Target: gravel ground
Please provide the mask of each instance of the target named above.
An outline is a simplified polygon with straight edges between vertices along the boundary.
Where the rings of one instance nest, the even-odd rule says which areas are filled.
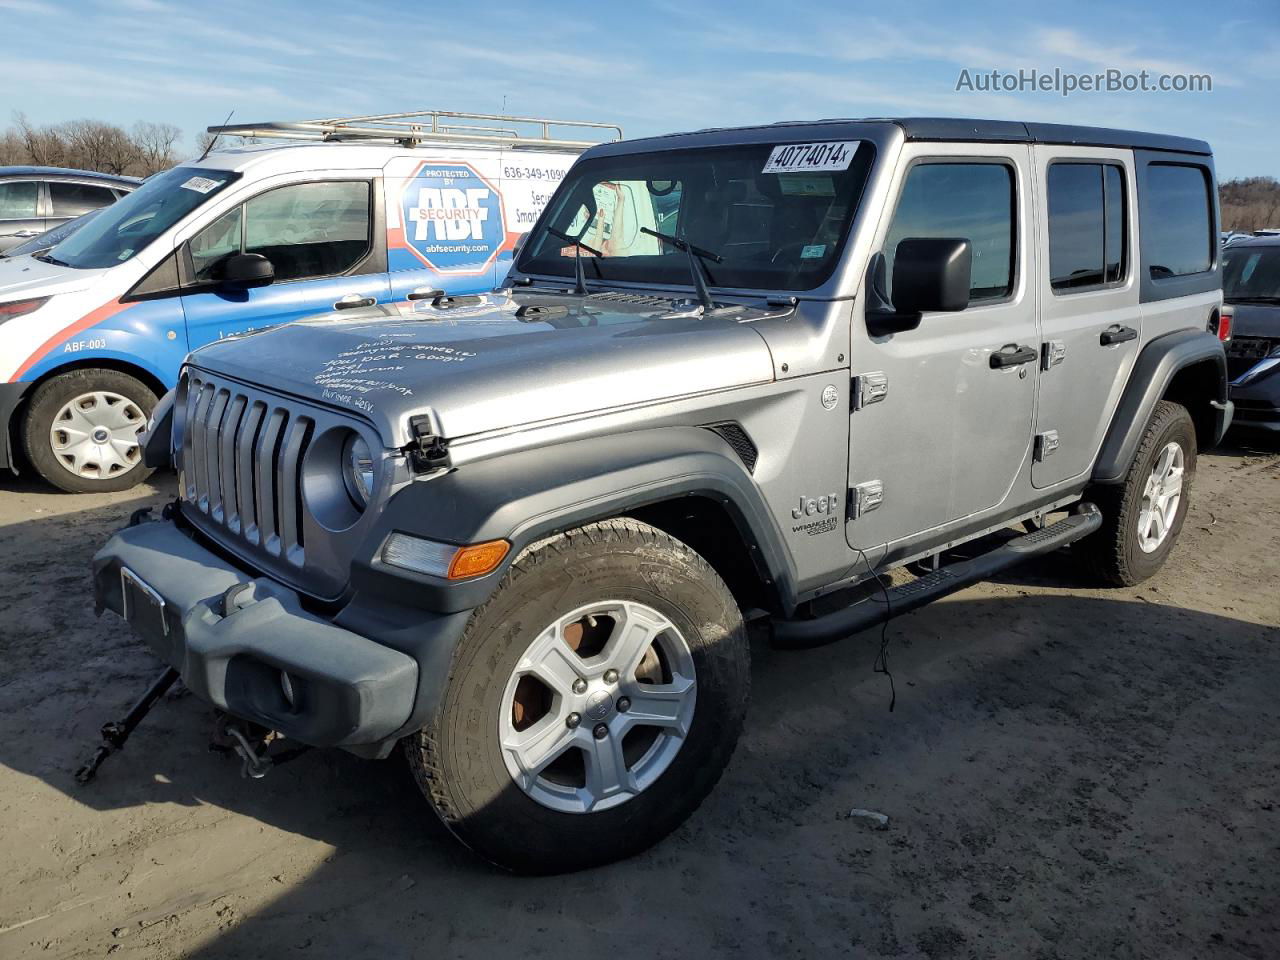
[[[782,653],[755,642],[754,700],[746,732],[724,781],[692,820],[658,848],[625,863],[572,876],[530,880],[503,875],[472,858],[438,826],[399,762],[365,763],[340,753],[312,752],[256,783],[239,779],[237,762],[206,752],[211,712],[191,697],[164,701],[91,787],[76,787],[71,773],[95,743],[97,726],[124,711],[159,666],[115,617],[94,620],[86,565],[97,545],[135,509],[172,496],[172,480],[113,496],[68,497],[8,478],[0,486],[0,957],[279,957],[708,956],[1248,958],[1280,956],[1280,455],[1270,448],[1231,448],[1201,458],[1193,508],[1172,561],[1157,578],[1133,590],[1096,590],[1059,554],[894,622],[889,629],[898,700],[891,714],[885,678],[871,673],[877,630],[813,652]],[[847,814],[864,807],[892,817],[885,832]]]

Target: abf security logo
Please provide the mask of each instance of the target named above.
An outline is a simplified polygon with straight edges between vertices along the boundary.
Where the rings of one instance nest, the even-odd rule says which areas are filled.
[[[443,274],[478,274],[487,269],[503,245],[505,233],[500,192],[468,164],[424,162],[404,186],[401,198],[406,246],[431,269]]]

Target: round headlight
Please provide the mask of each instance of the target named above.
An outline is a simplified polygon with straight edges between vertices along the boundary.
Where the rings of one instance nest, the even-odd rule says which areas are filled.
[[[373,494],[375,482],[375,463],[370,447],[361,436],[354,434],[345,442],[343,457],[344,477],[348,492],[355,504],[362,509],[367,505]]]

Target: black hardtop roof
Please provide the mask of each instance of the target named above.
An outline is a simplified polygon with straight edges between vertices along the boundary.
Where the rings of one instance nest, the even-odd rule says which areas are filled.
[[[804,128],[804,137],[822,136],[857,135],[854,126],[891,125],[899,127],[908,141],[929,141],[1003,143],[1036,143],[1154,150],[1193,154],[1212,155],[1211,147],[1204,140],[1111,128],[998,120],[923,117],[919,118],[836,118],[811,121],[786,121],[765,125],[717,128],[617,142],[594,148],[589,152],[591,156],[634,151],[639,144],[679,139],[681,146],[734,142],[739,134],[747,134],[752,142],[768,138],[760,135],[791,127]]]

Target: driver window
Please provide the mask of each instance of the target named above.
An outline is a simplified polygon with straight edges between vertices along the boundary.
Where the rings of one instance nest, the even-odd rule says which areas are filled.
[[[227,257],[240,252],[242,247],[242,207],[238,206],[221,217],[194,237],[190,243],[190,254],[193,267],[193,277],[200,282],[206,282],[218,279],[220,267]]]
[[[1011,168],[1003,163],[967,163],[936,162],[917,164],[910,169],[884,245],[886,264],[886,284],[890,298],[894,257],[899,243],[906,238],[965,238],[970,241],[972,252],[971,301],[1002,299],[1012,293],[1014,258],[1014,188]]]

